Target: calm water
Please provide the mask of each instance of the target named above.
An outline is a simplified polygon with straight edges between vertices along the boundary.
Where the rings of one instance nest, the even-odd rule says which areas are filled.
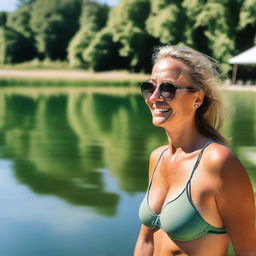
[[[137,211],[147,185],[147,167],[149,154],[156,147],[166,142],[163,129],[152,127],[150,114],[139,95],[126,93],[115,95],[69,90],[60,92],[40,89],[41,92],[30,90],[24,93],[0,91],[0,202],[1,206],[0,217],[0,255],[5,256],[126,256],[131,256],[140,226]],[[225,135],[232,139],[230,145],[232,149],[239,157],[246,167],[256,190],[256,92],[228,92],[227,97],[230,107],[224,130]]]

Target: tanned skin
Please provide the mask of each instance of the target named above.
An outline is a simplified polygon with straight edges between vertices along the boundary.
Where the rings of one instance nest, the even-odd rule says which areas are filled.
[[[246,171],[241,163],[228,147],[218,143],[212,143],[205,149],[200,162],[193,176],[191,184],[191,197],[196,208],[204,220],[216,227],[224,227],[228,234],[209,234],[190,241],[180,242],[170,239],[166,233],[161,229],[154,230],[142,225],[135,248],[134,256],[227,256],[228,241],[232,242],[236,256],[256,256],[255,208],[254,195],[251,183]],[[200,150],[211,139],[203,136],[198,131],[195,124],[196,105],[201,105],[204,99],[203,90],[192,93],[185,90],[177,90],[175,98],[171,101],[165,101],[159,94],[158,86],[163,82],[168,81],[178,86],[187,87],[191,84],[187,66],[178,60],[168,57],[159,60],[154,66],[149,81],[156,85],[156,89],[152,96],[145,101],[151,111],[153,124],[165,129],[169,143],[153,151],[150,157],[149,168],[149,178],[151,177],[153,169],[161,153],[165,148],[170,147],[164,153],[155,173],[152,185],[148,196],[150,208],[155,212],[159,214],[163,205],[180,194],[189,178]],[[158,111],[158,108],[169,109],[165,112]]]

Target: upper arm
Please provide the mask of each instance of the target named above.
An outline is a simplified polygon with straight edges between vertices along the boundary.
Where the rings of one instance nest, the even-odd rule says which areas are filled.
[[[238,159],[234,155],[233,153],[228,150],[224,150],[220,160],[222,160],[222,165],[219,173],[220,181],[220,185],[216,192],[216,202],[225,227],[233,245],[236,255],[256,255],[256,242],[255,219],[255,206],[253,189],[250,180],[246,171]]]

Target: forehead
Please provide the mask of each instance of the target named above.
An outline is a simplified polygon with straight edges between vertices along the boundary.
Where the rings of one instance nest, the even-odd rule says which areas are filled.
[[[189,75],[188,71],[189,69],[185,64],[178,60],[170,57],[165,58],[161,59],[153,66],[151,77],[151,79],[158,81],[166,80],[170,80],[176,82],[182,82],[186,83],[189,82]]]

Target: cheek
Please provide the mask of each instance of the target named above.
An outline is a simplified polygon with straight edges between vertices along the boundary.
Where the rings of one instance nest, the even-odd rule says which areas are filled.
[[[190,102],[185,102],[183,106],[183,108],[184,112],[189,113],[193,113],[193,104]]]
[[[185,98],[179,101],[179,103],[177,102],[178,103],[174,105],[174,112],[177,114],[184,115],[188,116],[187,115],[193,114],[194,110],[193,105],[193,101],[192,103],[191,99]]]

